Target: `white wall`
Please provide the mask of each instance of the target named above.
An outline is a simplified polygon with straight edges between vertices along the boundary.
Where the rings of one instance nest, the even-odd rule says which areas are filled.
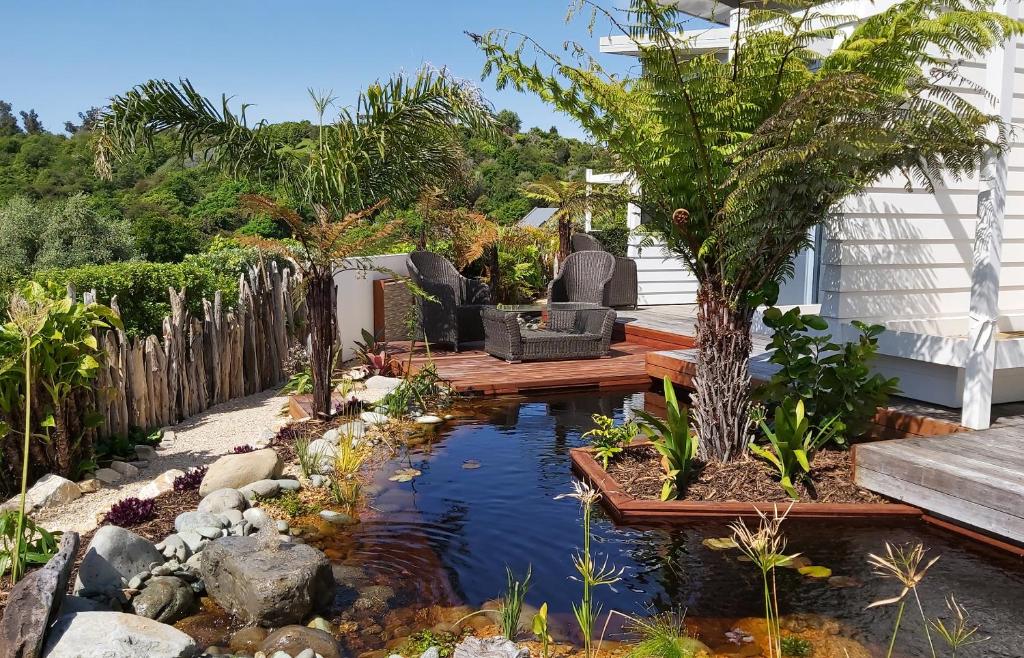
[[[335,273],[334,277],[337,288],[336,318],[342,352],[341,360],[353,358],[353,342],[361,338],[361,329],[373,330],[373,280],[394,278],[394,275],[407,276],[407,254],[391,254],[349,259],[344,262]]]

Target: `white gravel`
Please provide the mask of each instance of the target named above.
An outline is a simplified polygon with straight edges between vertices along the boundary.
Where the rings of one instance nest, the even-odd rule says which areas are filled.
[[[159,457],[133,477],[125,479],[113,485],[106,485],[99,492],[87,494],[65,505],[41,510],[35,516],[36,520],[49,530],[88,532],[98,526],[98,517],[106,513],[114,503],[133,495],[155,477],[170,469],[186,470],[190,468],[209,464],[239,445],[252,443],[268,430],[273,431],[283,418],[282,411],[288,398],[279,396],[272,390],[224,403],[168,429],[174,432],[173,442],[164,441],[157,449]]]

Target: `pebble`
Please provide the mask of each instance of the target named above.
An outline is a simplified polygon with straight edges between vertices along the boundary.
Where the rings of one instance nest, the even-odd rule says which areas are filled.
[[[316,617],[306,625],[307,627],[329,633],[333,633],[333,629],[330,623],[322,617]]]
[[[238,490],[251,502],[256,496],[265,497],[272,497],[277,495],[280,491],[280,487],[276,481],[267,479],[258,481],[242,487]]]
[[[439,416],[427,414],[415,418],[415,422],[419,424],[423,424],[430,425],[437,424],[443,422],[443,419]]]
[[[324,486],[327,481],[325,477],[319,474],[313,474],[310,478],[310,482],[314,488],[319,488]]]
[[[315,658],[316,654],[312,649],[306,648],[294,657],[297,658]]]
[[[330,510],[322,510],[319,514],[320,517],[331,524],[344,526],[356,523],[356,520],[347,514]]]
[[[151,577],[151,573],[148,571],[144,571],[137,574],[130,579],[128,583],[128,588],[137,590]]]

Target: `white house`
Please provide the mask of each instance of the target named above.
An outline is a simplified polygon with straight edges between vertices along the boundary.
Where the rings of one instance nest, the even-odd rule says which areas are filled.
[[[818,304],[837,335],[853,336],[852,319],[884,323],[888,329],[881,339],[880,371],[900,377],[904,395],[932,403],[962,408],[962,424],[972,428],[989,427],[992,403],[1024,400],[1024,45],[1018,40],[992,52],[984,61],[960,62],[960,70],[992,97],[967,88],[955,90],[1018,128],[1009,152],[991,159],[976,177],[952,183],[933,194],[905,191],[903,179],[894,176],[847,203],[843,220],[813,236],[818,248],[801,255],[795,278],[784,288],[780,304]],[[640,251],[633,239],[629,254],[637,261],[641,305],[693,303],[696,284],[691,274],[657,248]],[[684,0],[678,3],[683,12],[717,23],[687,32],[695,51],[718,51],[728,57],[732,21],[737,20],[736,0]],[[890,6],[893,0],[824,3],[821,10],[865,18]],[[601,39],[601,52],[628,56],[637,54],[637,45],[625,36]],[[1018,18],[1021,0],[1000,0],[997,10]],[[625,175],[588,175],[588,181],[594,184],[626,181]],[[630,229],[640,225],[640,211],[631,207],[628,217]]]

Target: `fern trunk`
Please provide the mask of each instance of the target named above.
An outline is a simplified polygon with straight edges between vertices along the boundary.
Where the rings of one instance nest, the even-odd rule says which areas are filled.
[[[327,417],[330,413],[332,389],[331,382],[331,370],[333,362],[335,335],[335,288],[332,274],[328,268],[327,272],[312,272],[307,280],[306,302],[310,332],[310,365],[313,387],[312,409],[315,417]]]
[[[714,284],[702,283],[698,293],[698,311],[697,336],[699,358],[697,364],[692,398],[693,414],[699,433],[699,448],[702,458],[726,461],[743,455],[750,427],[750,381],[747,364],[751,353],[751,325],[753,309],[733,306],[720,287]]]
[[[558,226],[558,238],[559,242],[558,253],[558,264],[564,263],[571,251],[571,238],[573,227],[573,222],[569,216],[559,217]]]

